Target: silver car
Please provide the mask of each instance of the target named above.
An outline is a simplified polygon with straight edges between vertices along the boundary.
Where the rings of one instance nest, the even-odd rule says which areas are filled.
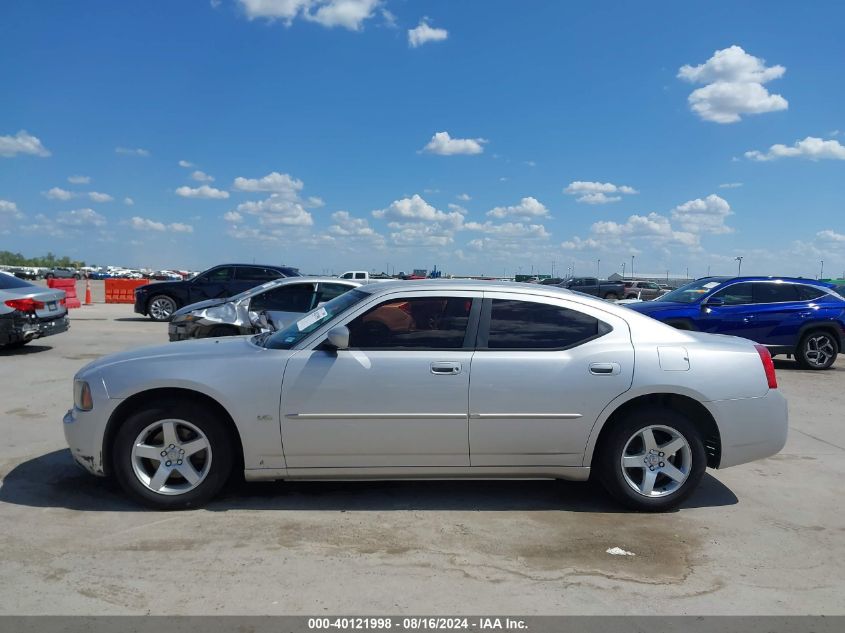
[[[694,491],[706,467],[723,468],[774,455],[785,445],[788,413],[767,350],[745,339],[682,331],[608,302],[553,287],[510,283],[430,280],[365,285],[341,295],[273,333],[168,344],[106,356],[83,368],[74,380],[74,406],[64,417],[65,434],[75,461],[94,475],[113,475],[132,498],[157,509],[199,506],[214,497],[237,466],[248,480],[465,477],[586,479],[593,473],[617,500],[636,509],[654,511],[675,507]]]
[[[66,331],[69,327],[66,304],[66,296],[64,291],[35,285],[6,273],[0,272],[0,349],[20,347],[33,340]]]
[[[271,281],[228,298],[211,299],[186,306],[173,313],[168,328],[170,341],[200,338],[251,334],[281,329],[292,320],[351,289],[360,286],[359,282],[325,278],[288,277]]]

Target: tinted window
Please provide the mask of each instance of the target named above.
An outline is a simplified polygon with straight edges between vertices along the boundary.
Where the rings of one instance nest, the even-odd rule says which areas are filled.
[[[280,286],[267,291],[252,298],[250,304],[250,310],[258,312],[264,310],[272,311],[305,313],[311,309],[314,296],[314,284],[303,283]]]
[[[492,349],[556,349],[574,346],[607,331],[608,327],[595,318],[577,311],[541,303],[511,300],[503,300],[493,299],[487,348]]]
[[[754,303],[769,303],[798,301],[799,297],[797,289],[794,284],[784,283],[767,283],[757,283],[753,284],[753,291]]]
[[[348,324],[350,332],[350,348],[439,349],[458,349],[463,347],[467,328],[472,300],[468,298],[444,297],[421,297],[389,300],[368,311]]]
[[[268,281],[274,280],[282,276],[277,270],[260,267],[238,267],[235,272],[237,280],[255,282],[258,284]]]
[[[366,273],[360,272],[355,274],[355,278],[361,280],[367,279],[366,278]]]
[[[807,301],[816,299],[826,294],[824,290],[818,287],[803,285],[795,285],[796,290],[801,301]],[[841,287],[835,290],[841,290]]]
[[[344,273],[341,278],[344,279],[351,279],[353,278],[353,274],[351,273]]]
[[[0,273],[0,288],[5,289],[12,288],[16,288],[33,287],[33,292],[36,286],[23,281],[13,276],[6,274]]]
[[[321,303],[326,302],[346,292],[352,288],[350,286],[342,284],[322,283],[319,287],[319,295],[316,303]]]
[[[712,298],[719,298],[723,299],[725,305],[736,305],[749,304],[753,303],[753,294],[752,283],[739,283],[733,284],[715,293]]]
[[[593,286],[598,285],[598,280],[595,278],[585,278],[582,283],[582,285],[587,286]]]
[[[229,281],[232,277],[232,273],[233,271],[231,267],[219,267],[221,268],[216,268],[200,276],[197,280],[202,283],[217,283]]]

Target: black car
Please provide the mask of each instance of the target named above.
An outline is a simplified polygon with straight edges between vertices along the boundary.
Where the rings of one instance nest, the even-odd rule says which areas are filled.
[[[148,316],[155,321],[167,321],[176,310],[186,305],[210,299],[229,297],[259,285],[279,278],[301,276],[298,269],[286,266],[243,264],[224,264],[212,268],[189,280],[164,282],[144,285],[135,289],[135,299],[134,312]]]

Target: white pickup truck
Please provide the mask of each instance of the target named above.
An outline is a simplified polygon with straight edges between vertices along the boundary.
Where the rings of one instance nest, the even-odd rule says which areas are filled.
[[[366,284],[378,282],[391,281],[392,279],[388,277],[374,277],[365,271],[348,271],[338,277],[341,279],[357,281],[362,284]]]

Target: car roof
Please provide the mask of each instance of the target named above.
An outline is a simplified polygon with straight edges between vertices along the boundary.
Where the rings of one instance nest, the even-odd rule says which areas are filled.
[[[799,277],[777,276],[711,276],[697,279],[699,280],[710,279],[721,283],[734,282],[771,281],[778,281],[790,283],[800,283],[807,284],[829,288],[833,288],[834,284],[813,279]]]
[[[457,290],[476,291],[487,291],[520,292],[528,294],[555,296],[565,295],[570,297],[576,294],[570,290],[555,286],[514,282],[486,280],[429,279],[428,279],[421,280],[395,281],[376,282],[363,286],[358,290],[374,295],[406,290],[434,290],[453,291]]]

